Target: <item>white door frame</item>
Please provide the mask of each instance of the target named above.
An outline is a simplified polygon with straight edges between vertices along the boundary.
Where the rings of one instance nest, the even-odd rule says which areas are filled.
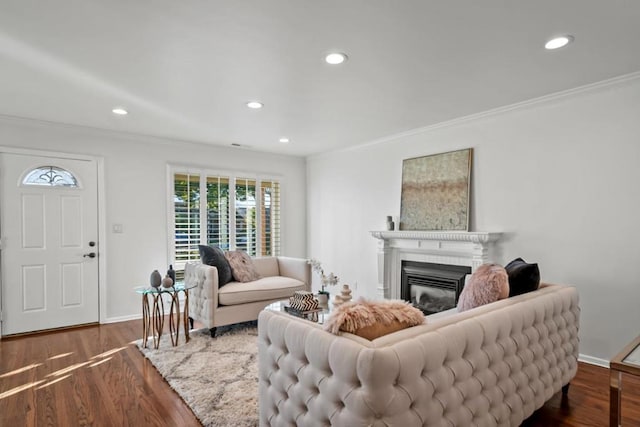
[[[0,145],[0,153],[29,155],[38,156],[66,158],[73,159],[95,161],[97,166],[98,194],[98,219],[97,217],[98,229],[99,254],[98,259],[98,286],[99,310],[98,315],[99,323],[104,323],[106,317],[106,286],[105,286],[107,274],[106,269],[107,262],[106,225],[105,191],[104,158],[96,156],[85,155],[61,152],[31,149],[25,149]],[[0,274],[0,310],[2,306],[2,278]],[[0,323],[0,340],[2,337],[2,323]],[[0,232],[2,229],[2,224],[0,224]],[[3,195],[0,193],[0,200]]]

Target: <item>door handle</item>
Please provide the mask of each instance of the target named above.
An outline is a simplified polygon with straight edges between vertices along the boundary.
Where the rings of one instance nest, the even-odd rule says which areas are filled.
[[[83,257],[95,258],[96,257],[96,253],[94,252],[90,252],[92,253],[84,254]]]

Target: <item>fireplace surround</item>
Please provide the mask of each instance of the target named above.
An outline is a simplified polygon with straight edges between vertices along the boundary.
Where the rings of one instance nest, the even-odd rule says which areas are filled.
[[[429,231],[371,231],[371,235],[378,240],[378,281],[377,294],[379,298],[396,299],[403,299],[401,286],[402,278],[402,262],[417,262],[468,267],[473,271],[482,264],[495,261],[498,257],[499,251],[498,243],[502,233],[496,232]]]

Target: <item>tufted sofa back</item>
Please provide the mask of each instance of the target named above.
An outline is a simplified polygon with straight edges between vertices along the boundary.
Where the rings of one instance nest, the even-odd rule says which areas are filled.
[[[573,286],[545,285],[539,290],[430,322],[370,341],[347,333],[337,336],[324,331],[319,325],[278,312],[264,311],[259,315],[259,405],[261,426],[425,426],[517,426],[574,377],[577,369],[579,316],[578,293]]]

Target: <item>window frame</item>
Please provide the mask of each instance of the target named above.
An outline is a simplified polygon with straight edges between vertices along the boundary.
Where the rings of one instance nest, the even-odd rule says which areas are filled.
[[[66,168],[52,164],[47,164],[30,168],[22,173],[18,185],[21,187],[34,187],[43,188],[64,189],[79,190],[83,189],[81,182],[75,172]],[[36,173],[41,169],[45,169],[49,167],[49,172],[54,174],[54,171],[61,172],[68,175],[72,179],[73,183],[67,183],[66,178],[64,183],[58,185],[55,181],[45,182],[28,182],[29,177]],[[39,176],[46,175],[46,173],[44,173]]]
[[[263,181],[278,183],[279,189],[278,211],[279,219],[278,241],[279,253],[274,255],[282,254],[284,249],[282,236],[283,212],[283,199],[282,195],[284,186],[283,176],[274,174],[250,172],[239,170],[225,170],[179,164],[167,164],[167,186],[166,190],[167,204],[167,235],[168,251],[167,255],[168,263],[174,266],[174,270],[178,270],[175,258],[175,223],[174,180],[176,174],[198,175],[200,184],[200,240],[199,244],[207,245],[207,230],[202,228],[203,224],[207,225],[207,198],[205,196],[207,177],[223,177],[229,179],[229,250],[236,250],[236,180],[255,180],[256,220],[256,256],[261,256],[263,246],[262,237],[262,205],[261,194]]]

